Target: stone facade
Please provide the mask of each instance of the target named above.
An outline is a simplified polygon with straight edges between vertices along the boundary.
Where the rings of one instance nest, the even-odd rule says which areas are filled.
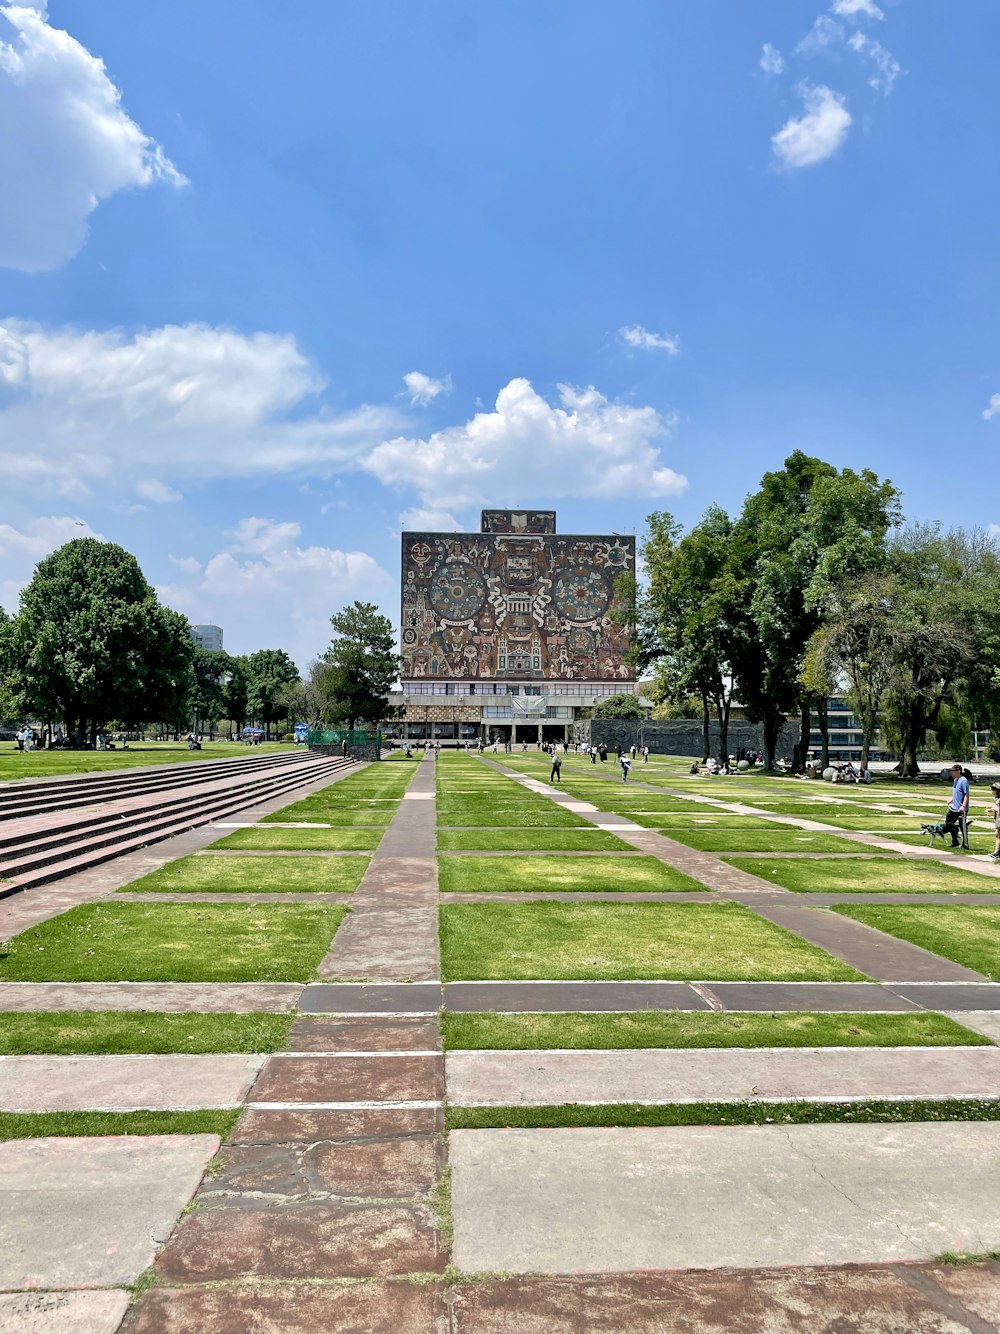
[[[594,745],[606,744],[612,751],[619,744],[626,750],[633,744],[647,744],[651,753],[682,755],[700,758],[703,753],[703,728],[700,720],[658,720],[654,721],[595,719],[590,722],[590,741]],[[728,737],[730,755],[740,750],[764,751],[763,727],[743,721],[730,723]],[[800,734],[800,723],[788,722],[779,735],[775,753],[778,758],[792,755]],[[719,730],[716,721],[710,724],[711,753],[719,755]]]

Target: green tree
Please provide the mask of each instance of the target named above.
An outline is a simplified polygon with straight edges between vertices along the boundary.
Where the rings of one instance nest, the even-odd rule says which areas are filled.
[[[389,693],[399,674],[401,657],[395,652],[393,627],[390,619],[380,614],[375,604],[358,601],[330,617],[335,635],[322,661],[317,684],[326,701],[326,715],[329,722],[344,722],[352,728],[359,723],[376,723],[386,716]]]
[[[266,739],[270,739],[270,727],[283,714],[285,706],[282,700],[283,688],[301,679],[297,667],[285,651],[278,649],[262,649],[250,655],[246,661],[247,706],[250,714],[258,723],[263,723]]]
[[[161,605],[134,557],[117,545],[86,537],[66,544],[40,563],[21,597],[21,608],[10,629],[9,650],[15,688],[25,708],[43,720],[62,719],[68,729],[92,740],[110,718],[120,718],[130,722],[160,719],[178,709],[190,688],[194,649],[185,619]]]
[[[222,716],[231,720],[234,724],[238,735],[242,730],[249,716],[248,695],[249,660],[245,655],[228,655],[228,670],[222,685]]]
[[[193,682],[190,703],[193,714],[193,724],[196,734],[206,727],[212,730],[219,719],[225,716],[226,683],[231,672],[231,658],[223,651],[216,651],[197,648],[192,666]]]
[[[642,719],[646,717],[646,711],[635,695],[624,693],[606,697],[594,706],[592,715],[594,719]]]

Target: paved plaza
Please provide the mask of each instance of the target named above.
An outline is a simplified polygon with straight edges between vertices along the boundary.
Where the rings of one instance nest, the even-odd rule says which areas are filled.
[[[881,781],[873,796],[753,777],[709,783],[655,757],[625,789],[612,773],[567,757],[561,789],[548,786],[544,756],[451,756],[356,767],[327,784],[0,902],[0,1005],[9,1031],[0,1058],[1,1330],[71,1334],[351,1330],[464,1334],[561,1331],[989,1334],[1000,1318],[1000,971],[993,941],[1000,910],[1000,872],[979,855],[956,859],[906,840],[935,797]],[[875,806],[900,817],[898,831],[868,827]]]

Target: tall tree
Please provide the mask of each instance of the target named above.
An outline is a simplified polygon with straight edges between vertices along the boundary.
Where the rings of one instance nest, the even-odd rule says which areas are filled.
[[[190,702],[193,713],[194,729],[196,733],[206,726],[211,730],[217,721],[225,715],[225,701],[226,683],[231,671],[231,659],[226,652],[197,648],[192,666],[193,676],[193,686]]]
[[[222,716],[231,720],[235,725],[237,736],[241,733],[249,715],[248,694],[249,659],[243,655],[228,655],[228,670],[222,684]]]
[[[247,705],[251,716],[264,725],[266,739],[270,739],[270,730],[273,723],[283,714],[285,706],[281,699],[284,687],[299,680],[299,673],[295,664],[283,649],[263,649],[251,654],[246,661],[247,695]]]
[[[399,674],[401,657],[395,652],[392,622],[380,613],[375,604],[357,601],[331,617],[334,637],[323,659],[324,670],[321,674],[321,687],[327,698],[327,719],[332,722],[346,722],[351,729],[359,722],[376,723],[386,716],[389,693]]]
[[[40,563],[21,597],[21,608],[10,630],[10,656],[16,689],[27,709],[44,720],[62,719],[69,730],[92,739],[108,719],[159,720],[176,707],[191,685],[190,666],[195,651],[184,618],[161,605],[134,557],[118,546],[91,538],[70,541]]]

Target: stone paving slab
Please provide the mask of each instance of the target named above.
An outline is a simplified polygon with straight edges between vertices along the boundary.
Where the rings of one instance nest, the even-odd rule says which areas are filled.
[[[266,1056],[256,1054],[181,1055],[35,1056],[0,1056],[0,1109],[15,1112],[171,1110],[237,1107],[245,1098]]]
[[[456,1012],[496,1011],[501,1012],[543,1012],[672,1010],[705,1010],[711,1008],[710,1003],[687,982],[606,982],[600,983],[539,981],[506,983],[472,982],[447,983],[443,988],[445,1009]]]
[[[129,1293],[120,1290],[0,1294],[0,1334],[116,1334],[129,1303]]]
[[[44,1138],[10,1141],[0,1145],[0,1288],[58,1288],[119,1286],[130,1284],[150,1265],[157,1248],[196,1189],[204,1167],[220,1145],[215,1135],[142,1137]]]
[[[945,1012],[945,1016],[966,1027],[988,1038],[994,1042],[1000,1044],[1000,1012],[992,1009],[982,1011],[961,1011]]]
[[[756,903],[753,910],[767,920],[826,950],[863,973],[883,982],[913,982],[984,981],[982,975],[913,944],[898,939],[852,919],[800,904],[784,905]]]
[[[437,864],[432,857],[373,857],[351,900],[351,908],[336,935],[329,952],[316,969],[321,977],[381,981],[434,979],[440,976],[437,911]],[[426,803],[407,808],[425,815]]]
[[[713,983],[702,984],[703,993],[718,1001],[721,1009],[733,1011],[769,1012],[773,1011],[870,1012],[909,1012],[919,1008],[917,1004],[897,994],[891,989],[872,983],[740,983]]]
[[[245,1279],[311,1279],[390,1276],[415,1272],[442,1272],[447,1260],[428,1208],[419,1206],[370,1207],[308,1202],[289,1208],[200,1208],[186,1215],[155,1263],[157,1271],[167,1283],[198,1283]]]
[[[295,1008],[303,989],[301,983],[9,983],[0,983],[0,1010],[17,1012],[76,1010],[241,1013],[285,1013]]]
[[[334,1330],[346,1334],[450,1334],[450,1320],[440,1284],[418,1285],[404,1281],[357,1284],[349,1286],[314,1288],[297,1286],[233,1287],[222,1289],[154,1289],[145,1294],[123,1328],[123,1334],[251,1334],[333,1334]]]
[[[440,1050],[442,1043],[437,1019],[385,1019],[365,1017],[342,1018],[334,1016],[310,1016],[295,1019],[288,1036],[288,1048],[293,1051],[329,1052],[334,1051],[417,1051]]]
[[[404,1055],[372,1055],[337,1057],[309,1056],[289,1057],[280,1055],[270,1057],[253,1088],[253,1103],[279,1102],[286,1103],[408,1101],[439,1099],[443,1096],[439,1058]]]
[[[558,1272],[925,1261],[949,1249],[977,1253],[1000,1248],[1000,1151],[995,1126],[988,1123],[937,1123],[902,1125],[829,1125],[457,1131],[450,1136],[455,1227],[454,1263],[466,1271]]]
[[[443,1112],[441,1107],[409,1107],[347,1110],[314,1110],[262,1111],[251,1108],[245,1108],[230,1137],[231,1144],[263,1144],[312,1143],[353,1138],[382,1137],[441,1133],[443,1129]]]
[[[444,1144],[440,1135],[391,1139],[327,1141],[304,1145],[229,1146],[223,1150],[220,1168],[202,1186],[199,1199],[211,1201],[213,1196],[243,1191],[294,1198],[329,1196],[385,1199],[427,1196],[443,1168]]]
[[[401,1014],[409,1012],[421,1014],[438,1011],[441,1004],[441,985],[436,982],[431,984],[373,984],[369,985],[325,983],[308,985],[301,991],[298,1006],[301,1012],[311,1014]]]
[[[804,1099],[830,1101],[891,1099],[996,1098],[1000,1093],[1000,1049],[989,1047],[934,1048],[788,1048],[493,1051],[454,1051],[445,1056],[448,1102],[455,1106],[540,1106],[560,1104],[731,1102]],[[993,1135],[1000,1156],[1000,1139],[994,1126]]]
[[[946,1011],[957,1010],[1000,1010],[1000,983],[993,984],[945,985],[894,984],[890,987],[894,993],[927,1009]]]
[[[715,892],[680,891],[668,892],[646,891],[627,892],[553,891],[506,891],[493,893],[487,892],[472,893],[456,892],[447,892],[442,895],[442,902],[447,904],[499,902],[512,904],[545,901],[568,903],[579,902],[636,903],[697,903],[718,902],[720,896]]]
[[[451,1334],[640,1334],[996,1334],[1000,1313],[991,1316],[1000,1295],[1000,1272],[990,1264],[955,1269],[933,1266],[732,1270],[662,1274],[636,1273],[576,1277],[540,1276],[487,1279],[454,1290]]]

